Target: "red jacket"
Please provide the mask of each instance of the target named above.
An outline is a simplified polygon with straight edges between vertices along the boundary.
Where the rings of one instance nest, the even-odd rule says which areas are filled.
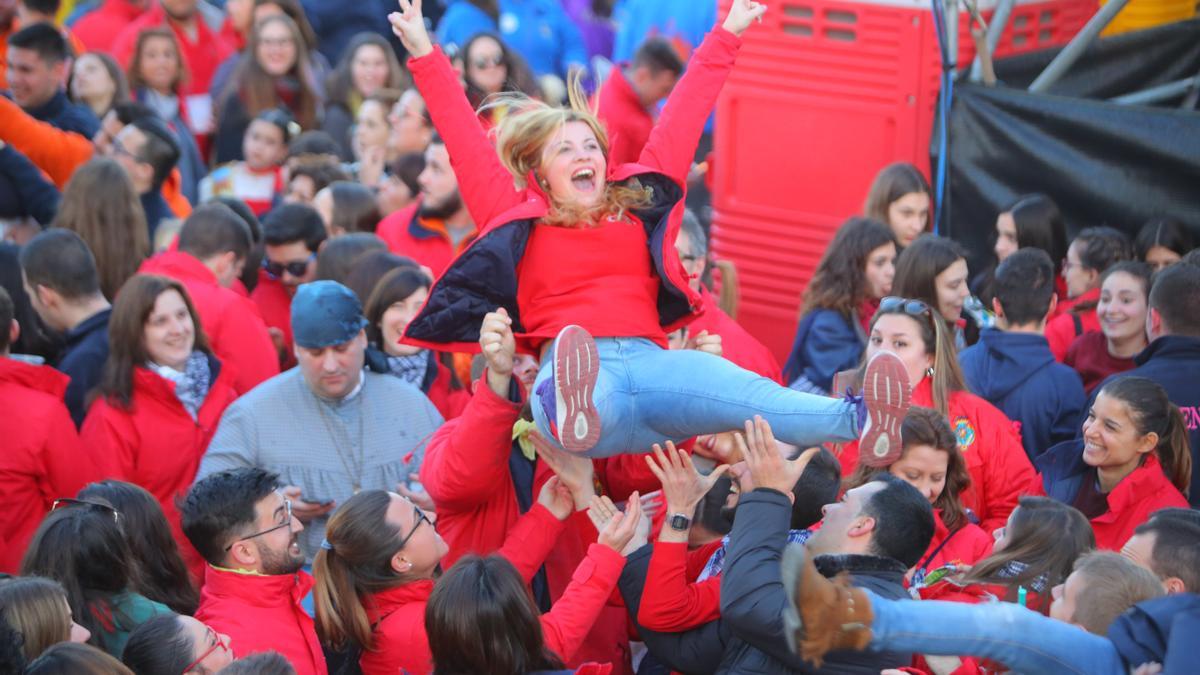
[[[446,142],[463,197],[475,223],[483,226],[480,234],[434,284],[428,301],[406,330],[406,343],[451,351],[478,352],[478,330],[484,314],[501,305],[509,311],[520,350],[533,352],[533,344],[526,338],[517,299],[518,269],[535,223],[547,216],[550,202],[532,175],[526,178],[527,188],[511,190],[513,176],[503,167],[490,140],[485,135],[446,56],[436,49],[433,54],[409,61],[412,75],[426,101],[439,133]],[[710,110],[733,65],[741,40],[723,28],[715,27],[693,55],[687,71],[677,84],[636,165],[608,162],[608,182],[625,182],[636,177],[651,193],[650,203],[631,214],[644,225],[652,273],[658,281],[655,308],[660,326],[668,332],[693,320],[701,299],[687,284],[687,276],[674,246],[681,220],[684,183]],[[571,324],[603,323],[606,316],[640,313],[641,309],[604,304],[603,298],[579,298]],[[569,260],[575,252],[565,249],[561,256]]]
[[[496,396],[482,378],[461,416],[447,421],[430,439],[421,468],[421,482],[437,505],[438,530],[449,546],[449,552],[443,561],[445,567],[467,553],[485,555],[500,549],[521,517],[509,463],[512,447],[512,429],[519,416],[521,406]],[[545,560],[546,577],[551,599],[560,598],[597,534],[585,514],[581,511],[570,519],[569,525]],[[609,606],[579,652],[576,661],[596,661],[613,663],[619,672],[629,672],[626,630],[626,613],[623,607]],[[532,492],[535,497],[553,473],[544,462],[537,461]]]
[[[975,512],[985,533],[1005,525],[1020,496],[1035,491],[1038,478],[1021,443],[1020,437],[1012,421],[996,408],[981,398],[967,392],[955,392],[950,395],[948,406],[950,426],[954,429],[972,481],[971,486],[960,495],[963,505]],[[912,405],[933,407],[931,379],[926,377],[912,390]],[[845,444],[840,455],[844,476],[849,476],[857,466],[859,454],[858,442]]]
[[[437,371],[434,379],[425,393],[445,420],[449,420],[459,416],[463,411],[470,400],[471,395],[467,388],[451,389],[451,370],[439,359],[435,359]]]
[[[134,367],[132,404],[128,410],[116,406],[104,397],[97,397],[90,409],[80,434],[83,443],[93,455],[106,464],[106,475],[139,485],[151,493],[159,502],[186,561],[198,580],[203,579],[204,564],[182,532],[175,500],[187,492],[193,482],[201,460],[224,411],[236,398],[233,369],[222,366],[211,356],[209,365],[220,370],[213,379],[207,396],[199,411],[198,420],[193,420],[175,395],[173,383],[141,366]]]
[[[129,0],[104,0],[103,4],[84,15],[72,26],[73,33],[82,41],[89,51],[111,52],[116,37],[129,25],[145,13],[144,3],[136,3]]]
[[[323,651],[317,636],[313,619],[303,609],[300,602],[311,590],[314,584],[312,577],[302,570],[293,575],[266,575],[207,567],[199,607],[194,617],[231,638],[231,646],[237,658],[264,651],[277,651],[289,661],[299,675],[325,675],[327,669]]]
[[[935,525],[934,535],[926,552],[917,566],[929,572],[953,563],[960,566],[970,566],[990,555],[994,545],[994,537],[979,526],[968,522],[951,533],[942,519],[941,509],[934,509]]]
[[[29,541],[54,500],[60,497],[74,497],[87,483],[104,478],[105,474],[94,465],[91,453],[84,453],[63,399],[69,377],[49,367],[34,365],[0,356],[0,426],[4,438],[0,455],[0,573],[16,574]]]
[[[702,581],[695,581],[712,555],[723,543],[719,539],[689,552],[686,543],[667,543],[655,541],[644,585],[644,591],[637,619],[641,627],[658,632],[681,632],[720,618],[720,591],[721,575],[717,574]]]
[[[212,79],[219,65],[233,54],[234,50],[221,34],[210,29],[198,12],[194,18],[196,33],[194,41],[187,32],[175,22],[168,19],[166,12],[159,3],[154,3],[150,9],[126,26],[117,34],[110,51],[120,64],[128,68],[132,59],[137,37],[142,30],[147,28],[167,26],[174,32],[180,48],[188,76],[181,88],[181,97],[208,94]]]
[[[375,234],[386,242],[389,250],[393,253],[411,258],[421,265],[428,267],[433,274],[435,279],[440,277],[459,253],[474,239],[475,234],[465,238],[456,249],[443,227],[439,228],[436,221],[429,221],[418,216],[420,200],[416,200],[408,206],[385,217],[377,226]]]
[[[1045,335],[1051,350],[1056,360],[1062,363],[1068,350],[1075,338],[1089,331],[1100,331],[1099,317],[1094,309],[1076,313],[1069,310],[1080,303],[1094,303],[1098,301],[1101,293],[1100,288],[1095,288],[1066,303],[1068,306],[1046,324]],[[1076,325],[1077,320],[1079,327],[1078,331]]]
[[[609,162],[617,164],[636,163],[652,132],[655,121],[651,113],[643,104],[618,64],[599,90],[597,115],[604,124],[609,135]]]
[[[434,586],[432,579],[407,584],[372,595],[367,606],[369,620],[373,626],[374,651],[365,651],[359,661],[364,675],[393,674],[400,669],[413,674],[432,672],[432,655],[429,648],[424,619],[426,604]],[[593,544],[575,572],[570,585],[559,600],[541,620],[546,646],[565,660],[571,659],[596,621],[605,602],[612,593],[624,564],[623,556],[604,546]],[[546,508],[536,504],[511,530],[499,553],[510,561],[527,582],[533,578],[564,526]]]
[[[704,310],[688,327],[690,336],[695,336],[706,330],[711,334],[719,335],[722,339],[723,357],[741,367],[783,385],[782,371],[775,356],[759,341],[751,335],[718,306],[716,300],[708,290],[702,288],[701,293],[704,304]]]
[[[187,253],[175,251],[161,253],[145,261],[139,268],[139,273],[161,275],[177,280],[185,286],[198,314],[215,356],[235,371],[234,389],[240,394],[245,393],[261,382],[280,373],[277,353],[258,309],[254,303],[230,289],[219,286],[213,272],[195,257]]]
[[[290,319],[291,297],[281,282],[269,278],[264,271],[260,270],[258,282],[249,297],[256,304],[267,327],[277,329],[282,333],[284,346],[283,358],[279,360],[281,371],[296,365]]]

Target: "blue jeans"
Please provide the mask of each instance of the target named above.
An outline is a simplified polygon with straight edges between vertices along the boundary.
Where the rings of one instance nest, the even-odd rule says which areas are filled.
[[[666,350],[645,338],[596,338],[601,367],[592,402],[601,420],[601,438],[586,455],[595,458],[650,451],[651,445],[669,440],[678,442],[695,436],[741,429],[746,421],[759,414],[770,424],[776,439],[805,448],[829,441],[850,441],[858,437],[858,407],[848,401],[797,392],[743,369],[724,358],[693,350]],[[532,410],[541,435],[557,445],[542,405],[535,397]],[[543,382],[553,377],[553,349],[546,352],[533,389],[539,392]]]
[[[1072,673],[1083,675],[1124,675],[1128,669],[1111,641],[1069,624],[1052,619],[1013,603],[995,602],[978,605],[941,601],[885,600],[867,590],[873,612],[871,649],[938,655],[963,655],[987,658],[1004,664],[1013,671],[1030,675]]]

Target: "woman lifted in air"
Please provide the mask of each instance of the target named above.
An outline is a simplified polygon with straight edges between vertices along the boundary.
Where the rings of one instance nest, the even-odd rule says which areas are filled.
[[[406,330],[403,342],[441,350],[469,351],[478,344],[491,353],[515,339],[518,350],[540,356],[542,365],[532,392],[534,417],[541,435],[569,451],[593,457],[648,451],[654,443],[737,429],[756,414],[765,417],[781,441],[801,446],[860,438],[877,457],[900,452],[899,428],[907,406],[909,389],[902,365],[889,353],[868,365],[863,397],[827,398],[791,391],[715,355],[693,350],[668,351],[666,334],[691,321],[702,308],[700,296],[691,290],[674,245],[681,219],[685,179],[706,119],[740,49],[740,36],[767,8],[754,0],[735,0],[722,25],[714,28],[695,51],[636,164],[613,166],[607,162],[608,137],[577,87],[571,87],[569,107],[557,108],[514,94],[497,98],[509,111],[494,129],[494,145],[482,128],[447,57],[430,43],[418,0],[399,0],[401,11],[389,15],[392,28],[412,56],[409,66],[438,132],[448,148],[463,199],[481,233],[434,284],[427,303]]]

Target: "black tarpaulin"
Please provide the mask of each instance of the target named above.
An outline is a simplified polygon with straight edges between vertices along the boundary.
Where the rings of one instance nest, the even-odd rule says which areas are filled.
[[[1031,94],[1024,90],[1058,51],[1048,50],[1002,60],[995,65],[1001,85],[990,87],[959,81],[955,86],[950,118],[947,233],[979,254],[989,256],[996,215],[1021,194],[1040,191],[1051,196],[1064,212],[1072,234],[1085,226],[1110,225],[1132,234],[1152,217],[1173,217],[1187,224],[1200,238],[1200,112],[1179,110],[1177,99],[1168,107],[1114,105],[1105,99],[1200,74],[1200,19],[1101,40],[1046,94]],[[974,270],[986,259],[971,261]]]

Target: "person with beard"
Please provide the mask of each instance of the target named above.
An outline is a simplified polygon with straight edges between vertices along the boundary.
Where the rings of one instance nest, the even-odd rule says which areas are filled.
[[[217,472],[194,484],[180,506],[184,533],[208,563],[196,618],[230,639],[236,658],[271,649],[282,653],[301,675],[325,674],[326,664],[312,618],[303,609],[300,602],[313,586],[313,578],[302,569],[306,561],[297,537],[304,527],[292,513],[291,502],[282,494],[278,475],[256,466]]]
[[[425,153],[425,167],[418,177],[421,198],[411,205],[384,218],[377,227],[376,234],[387,242],[390,250],[397,254],[410,257],[431,270],[436,278],[440,277],[457,255],[473,241],[477,233],[476,225],[461,196],[458,182],[446,144],[435,134]]]
[[[303,204],[284,204],[272,210],[262,221],[265,247],[258,283],[249,296],[257,305],[280,354],[281,371],[296,365],[291,328],[291,302],[298,286],[317,279],[317,253],[327,236],[320,214],[313,207]]]

